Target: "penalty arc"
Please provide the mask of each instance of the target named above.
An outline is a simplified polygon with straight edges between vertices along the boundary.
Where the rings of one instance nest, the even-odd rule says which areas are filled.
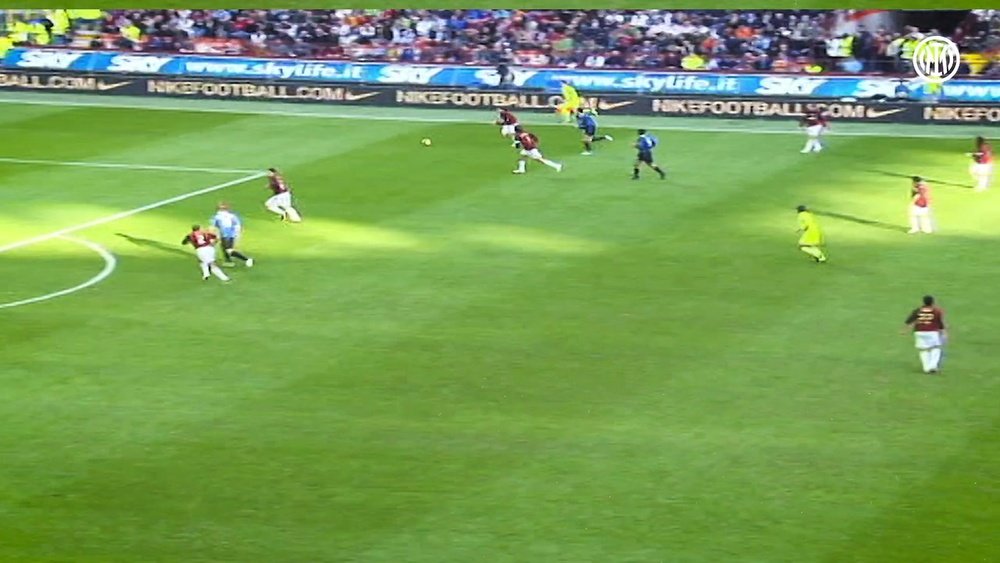
[[[85,247],[97,253],[104,260],[104,266],[99,273],[87,280],[75,286],[35,297],[4,303],[0,303],[0,309],[12,308],[46,301],[81,291],[97,284],[109,277],[117,267],[117,260],[113,254],[101,245],[85,240],[61,235],[59,238]]]

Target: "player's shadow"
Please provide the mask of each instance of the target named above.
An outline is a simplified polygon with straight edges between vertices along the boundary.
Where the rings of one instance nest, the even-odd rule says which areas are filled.
[[[953,182],[951,182],[930,178],[923,177],[926,181],[933,185],[939,185],[948,186],[966,189],[974,189],[975,186],[968,184],[964,184]],[[885,176],[897,178],[904,178],[908,180],[912,179],[915,174],[905,174],[876,169],[868,169],[865,171]]]
[[[156,249],[161,251],[186,256],[190,255],[182,249],[159,241],[137,237],[122,233],[116,233],[116,235],[138,246]]]
[[[866,226],[900,232],[907,232],[908,228],[902,225],[887,223],[875,220],[837,212],[819,210],[813,209],[813,213],[818,216],[827,217],[847,221]]]

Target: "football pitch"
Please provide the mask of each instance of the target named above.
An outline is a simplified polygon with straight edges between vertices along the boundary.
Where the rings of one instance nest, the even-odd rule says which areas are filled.
[[[974,193],[966,169],[974,135],[996,136],[995,128],[835,125],[825,153],[803,156],[795,124],[604,117],[600,125],[617,139],[582,157],[578,131],[544,114],[522,114],[547,156],[566,164],[562,174],[532,163],[523,177],[511,174],[517,156],[484,111],[408,111],[82,97],[0,97],[0,339],[0,421],[0,561],[467,562],[966,562],[999,560],[1000,357],[997,352],[1000,192]],[[247,222],[242,248],[257,260],[255,268],[228,268],[234,282],[202,281],[191,250],[178,244],[193,223],[205,223],[223,199]],[[941,375],[925,376],[902,322],[924,293],[935,294],[953,326]],[[908,177],[918,173],[931,181],[938,234],[907,236]],[[635,128],[655,126],[668,179],[630,180]],[[262,207],[268,193],[260,170],[280,168],[293,188],[304,222],[284,225]],[[816,265],[796,249],[796,204],[815,208],[828,239],[830,264]]]

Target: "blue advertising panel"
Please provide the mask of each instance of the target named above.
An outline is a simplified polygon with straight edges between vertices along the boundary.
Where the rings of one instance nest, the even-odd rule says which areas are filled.
[[[7,52],[2,65],[11,69],[125,73],[224,79],[292,80],[310,82],[403,85],[478,88],[496,86],[500,78],[492,67],[315,61],[165,54],[156,54],[16,48]],[[626,70],[552,69],[513,68],[511,86],[531,89],[556,90],[562,80],[568,82],[583,92],[598,92],[660,95],[787,96],[811,98],[868,98],[879,95],[892,97],[902,81],[898,79],[854,76],[751,74],[707,72],[647,72]],[[941,98],[948,101],[1000,103],[1000,80],[957,79],[947,82],[942,86]],[[906,82],[911,98],[922,99],[925,94],[923,85],[915,79]]]

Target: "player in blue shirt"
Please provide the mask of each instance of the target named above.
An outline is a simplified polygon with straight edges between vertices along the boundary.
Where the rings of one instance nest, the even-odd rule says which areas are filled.
[[[610,141],[614,139],[609,135],[597,135],[597,130],[598,126],[596,118],[596,112],[588,108],[586,108],[577,113],[577,121],[578,127],[583,133],[583,137],[582,141],[585,149],[582,155],[588,156],[592,154],[592,142],[605,140]]]
[[[634,164],[632,180],[639,180],[640,164],[645,164],[659,174],[661,180],[665,178],[665,173],[654,161],[652,151],[658,145],[658,141],[656,137],[650,134],[644,129],[638,129],[638,138],[634,146],[637,150],[637,158]]]
[[[235,245],[242,232],[242,223],[238,215],[231,211],[227,203],[220,203],[216,212],[211,221],[212,226],[218,231],[222,244],[222,248],[226,255],[227,264],[232,265],[232,258],[242,259],[247,267],[251,267],[255,264],[253,258],[247,256],[236,250]]]

